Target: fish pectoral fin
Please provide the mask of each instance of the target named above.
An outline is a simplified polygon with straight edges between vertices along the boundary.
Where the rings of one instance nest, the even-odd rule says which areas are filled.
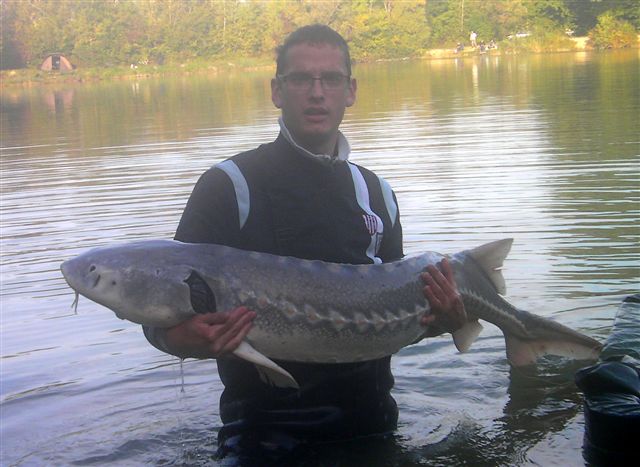
[[[599,347],[579,344],[570,341],[566,341],[555,339],[546,339],[525,340],[505,334],[506,352],[509,363],[515,367],[529,365],[535,363],[538,358],[548,354],[561,356],[581,360],[593,360],[597,359],[600,352]]]
[[[262,382],[271,386],[280,387],[287,388],[285,387],[290,387],[295,389],[299,389],[299,386],[291,376],[286,376],[279,372],[262,366],[256,365],[256,369]]]
[[[299,385],[290,373],[285,370],[267,357],[256,350],[247,342],[243,341],[233,353],[235,356],[255,364],[258,372],[262,381],[273,386],[286,388],[287,387],[299,389]]]
[[[452,333],[454,343],[459,352],[466,352],[481,332],[483,328],[477,319],[467,321],[463,327],[457,330]]]

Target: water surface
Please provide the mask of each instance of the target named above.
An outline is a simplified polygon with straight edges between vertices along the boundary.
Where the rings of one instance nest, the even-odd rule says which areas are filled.
[[[171,237],[198,174],[222,159],[275,138],[277,111],[270,102],[269,71],[208,76],[163,77],[137,81],[1,90],[1,277],[2,465],[211,465],[219,422],[217,401],[222,388],[213,362],[186,361],[182,375],[179,361],[149,346],[137,325],[122,321],[100,306],[81,298],[77,315],[71,307],[73,295],[60,276],[59,263],[89,248],[118,241]],[[451,253],[502,237],[516,238],[504,268],[510,302],[604,340],[608,336],[619,300],[639,290],[638,183],[640,155],[640,88],[638,51],[615,53],[584,53],[515,57],[485,56],[460,60],[383,63],[357,66],[358,99],[342,126],[353,147],[352,159],[384,176],[398,193],[407,254],[430,250]],[[513,370],[507,365],[501,332],[490,324],[467,354],[457,353],[449,337],[430,339],[402,350],[393,360],[401,423],[396,436],[383,442],[358,442],[310,450],[301,465],[337,458],[345,465],[581,465],[583,417],[572,374],[581,364],[550,359],[535,369]]]

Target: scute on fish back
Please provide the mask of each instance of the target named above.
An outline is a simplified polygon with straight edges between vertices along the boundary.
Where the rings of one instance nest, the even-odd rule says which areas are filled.
[[[338,363],[369,360],[392,354],[421,338],[425,330],[420,325],[421,317],[431,310],[422,292],[420,274],[429,265],[438,263],[444,255],[432,252],[381,265],[350,265],[283,257],[208,244],[189,244],[168,240],[152,240],[94,249],[63,263],[61,268],[66,280],[75,291],[111,309],[121,318],[149,326],[170,327],[196,314],[245,306],[256,312],[253,328],[234,354],[256,364],[265,379],[276,385],[297,387],[295,379],[270,359],[306,362]],[[546,353],[556,353],[577,358],[596,358],[600,348],[597,341],[554,322],[515,308],[500,296],[506,289],[500,269],[512,243],[511,238],[486,244],[450,257],[457,284],[469,316],[469,323],[453,335],[457,348],[466,351],[481,329],[477,319],[489,321],[501,328],[505,336],[508,357],[514,365],[533,363],[537,357]]]

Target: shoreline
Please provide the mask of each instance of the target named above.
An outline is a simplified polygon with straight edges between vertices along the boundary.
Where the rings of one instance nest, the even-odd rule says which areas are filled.
[[[12,87],[27,87],[57,84],[78,84],[105,81],[130,80],[146,79],[161,76],[200,74],[217,74],[231,71],[246,72],[275,69],[273,61],[263,58],[240,58],[237,64],[226,59],[200,60],[180,64],[160,65],[121,66],[105,68],[77,68],[70,72],[52,72],[29,68],[0,71],[0,89]],[[463,58],[471,58],[481,55],[513,55],[521,53],[532,54],[544,54],[589,51],[593,50],[588,44],[588,37],[569,37],[573,42],[573,47],[543,52],[515,52],[500,43],[499,48],[485,51],[481,53],[478,48],[468,48],[457,54],[452,48],[429,49],[422,56],[385,59],[373,59],[359,63],[367,63],[410,60],[429,60]]]
[[[547,54],[554,53],[577,52],[596,50],[588,45],[589,38],[586,36],[582,36],[578,37],[568,37],[569,40],[573,41],[572,47],[556,49],[552,51],[536,52],[515,52],[511,51],[503,52],[506,47],[488,50],[482,54],[491,55],[504,55],[502,54],[515,55],[520,53],[537,54]],[[481,54],[477,47],[473,48],[469,47],[464,49],[461,53],[457,53],[450,48],[431,49],[426,52],[425,59],[461,58],[472,57]]]

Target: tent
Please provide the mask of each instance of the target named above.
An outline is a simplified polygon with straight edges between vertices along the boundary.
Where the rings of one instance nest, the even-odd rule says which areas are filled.
[[[75,68],[67,57],[60,53],[53,53],[48,55],[43,61],[40,67],[41,70],[46,71],[57,71],[66,72],[71,71]]]

